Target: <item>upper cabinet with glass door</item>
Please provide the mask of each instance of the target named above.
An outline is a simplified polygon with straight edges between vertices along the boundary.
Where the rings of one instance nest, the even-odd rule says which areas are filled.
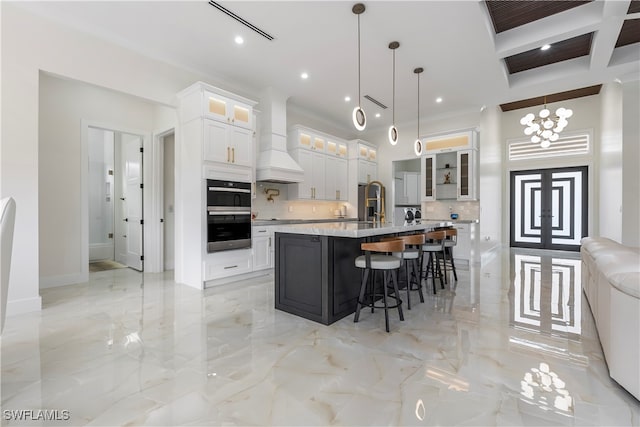
[[[253,120],[252,107],[245,103],[207,91],[204,95],[205,109],[205,116],[216,120],[226,122],[242,128],[253,129]]]
[[[343,141],[338,140],[333,138],[327,140],[326,151],[327,154],[333,156],[344,158],[346,159],[348,154],[348,150],[347,143]]]
[[[324,153],[327,151],[328,141],[328,136],[312,129],[303,127],[298,125],[294,125],[288,130],[287,146],[288,150],[303,149]]]
[[[477,134],[474,130],[432,137],[424,139],[425,147],[431,147],[422,157],[421,161],[422,181],[421,185],[422,201],[471,200],[477,200],[477,171],[476,164],[478,160],[477,149]]]
[[[180,113],[180,122],[185,123],[197,118],[208,118],[220,122],[247,129],[254,130],[254,120],[253,107],[256,102],[207,84],[202,82],[197,82],[177,95],[181,98]]]

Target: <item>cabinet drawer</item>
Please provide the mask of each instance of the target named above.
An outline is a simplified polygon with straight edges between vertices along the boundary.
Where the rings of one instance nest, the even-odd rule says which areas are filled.
[[[203,276],[205,281],[232,276],[252,272],[252,253],[251,249],[244,249],[242,250],[222,252],[208,255],[203,264]]]

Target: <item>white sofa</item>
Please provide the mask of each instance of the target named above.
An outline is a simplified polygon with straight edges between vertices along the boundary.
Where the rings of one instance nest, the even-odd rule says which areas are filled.
[[[608,238],[596,237],[586,237],[581,240],[582,285],[593,315],[611,378],[640,400],[640,249],[622,245]]]

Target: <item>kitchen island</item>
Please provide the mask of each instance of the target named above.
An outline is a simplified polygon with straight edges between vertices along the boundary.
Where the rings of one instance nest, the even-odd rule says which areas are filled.
[[[428,222],[405,225],[377,224],[358,222],[335,222],[331,223],[318,223],[279,225],[274,226],[275,236],[275,308],[293,314],[327,325],[355,312],[361,279],[361,269],[355,267],[354,262],[355,258],[363,253],[360,248],[361,243],[379,240],[380,236],[419,232],[432,228],[438,224]]]

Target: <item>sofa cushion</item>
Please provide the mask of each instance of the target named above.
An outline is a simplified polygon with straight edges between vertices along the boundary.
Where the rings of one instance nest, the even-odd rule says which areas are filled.
[[[638,299],[639,299],[638,303],[640,304],[640,272],[636,271],[634,272],[627,272],[617,273],[609,276],[609,281],[613,287],[617,288],[619,291]]]

